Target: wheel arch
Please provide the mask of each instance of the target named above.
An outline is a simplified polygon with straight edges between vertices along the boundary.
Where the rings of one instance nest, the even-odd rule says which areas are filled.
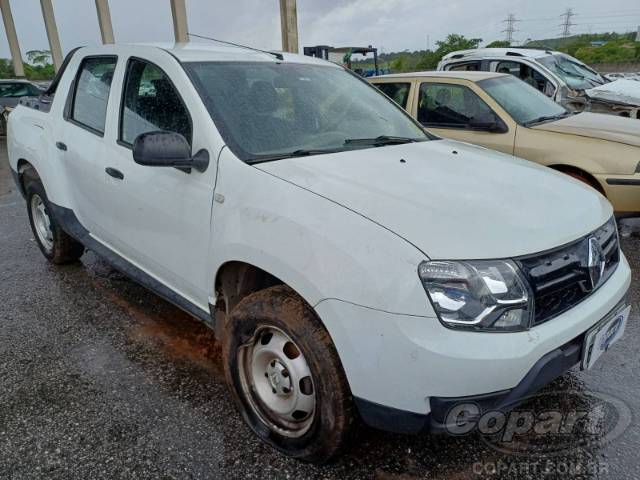
[[[549,165],[549,167],[555,170],[573,177],[583,181],[595,189],[604,196],[606,197],[606,193],[603,187],[599,181],[593,175],[582,168],[567,164],[555,164],[553,165]]]
[[[23,196],[26,196],[26,180],[30,178],[40,179],[40,176],[37,170],[33,164],[24,158],[20,158],[17,163],[18,185],[20,192]]]
[[[283,275],[278,276],[257,265],[258,262],[235,260],[230,260],[221,264],[216,271],[215,280],[215,295],[216,301],[215,306],[210,304],[210,310],[214,320],[214,330],[220,339],[225,335],[227,319],[235,306],[239,304],[242,300],[252,294],[271,287],[279,285],[286,286],[314,311],[318,321],[327,332],[330,338],[334,337],[329,327],[315,308],[320,299],[316,299],[317,292],[308,292],[309,286],[300,286],[299,282],[291,281]]]
[[[286,283],[260,267],[244,261],[230,260],[220,265],[216,272],[214,285],[216,298],[216,311],[221,311],[227,316],[241,300],[250,294],[268,287]]]

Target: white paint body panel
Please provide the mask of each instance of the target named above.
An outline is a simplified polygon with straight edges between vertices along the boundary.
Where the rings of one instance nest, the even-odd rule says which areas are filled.
[[[263,164],[258,167],[339,203],[388,228],[412,243],[432,259],[472,259],[505,258],[544,251],[572,241],[604,224],[613,214],[608,201],[585,185],[567,180],[564,176],[540,165],[483,148],[446,140],[435,141],[340,153],[318,157],[299,158]]]
[[[487,393],[515,386],[539,357],[594,325],[621,297],[629,284],[629,268],[624,260],[613,277],[595,294],[563,316],[529,332],[513,334],[466,333],[445,329],[437,319],[416,273],[419,263],[430,258],[470,259],[507,257],[538,252],[577,239],[603,224],[613,213],[605,199],[590,189],[534,164],[468,145],[443,140],[246,165],[229,150],[176,57],[183,61],[277,61],[270,55],[241,49],[176,45],[168,51],[148,46],[105,46],[77,51],[60,83],[49,114],[20,106],[11,114],[9,125],[9,157],[13,170],[25,159],[37,168],[51,202],[72,210],[95,238],[202,310],[215,297],[214,282],[219,268],[229,261],[245,261],[270,273],[295,289],[318,313],[335,342],[354,395],[384,405],[420,413],[428,412],[428,397]],[[175,84],[193,119],[193,150],[208,149],[211,163],[204,173],[145,167],[134,164],[130,149],[117,142],[119,105],[126,62],[133,55],[160,65]],[[77,66],[85,55],[118,55],[118,61],[111,88],[105,135],[100,138],[62,119],[64,106]],[[337,66],[314,59],[286,54],[284,60]],[[125,179],[119,182],[103,173],[109,165],[123,172]],[[54,147],[60,138],[70,147],[65,153]]]
[[[615,273],[598,291],[569,311],[527,332],[500,334],[455,331],[443,327],[437,318],[388,314],[333,300],[322,302],[316,308],[330,330],[343,363],[350,367],[346,370],[353,395],[399,409],[424,414],[430,413],[429,397],[461,397],[492,393],[516,387],[528,372],[541,357],[568,342],[597,323],[609,313],[625,295],[630,283],[630,268],[624,256]]]

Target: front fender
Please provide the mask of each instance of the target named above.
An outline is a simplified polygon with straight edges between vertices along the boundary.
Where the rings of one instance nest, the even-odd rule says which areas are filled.
[[[597,138],[518,127],[515,155],[547,166],[562,165],[574,167],[594,175],[600,174],[631,175],[636,171],[640,157],[640,148],[634,146]]]
[[[322,300],[332,298],[379,310],[412,315],[429,315],[433,312],[417,275],[418,264],[427,258],[416,248],[394,233],[331,201],[241,162],[226,148],[220,158],[216,195],[219,201],[214,203],[212,229],[211,271],[217,272],[222,265],[230,261],[242,261],[253,265],[277,277],[298,292],[310,305],[315,306]],[[214,290],[213,277],[210,292]]]

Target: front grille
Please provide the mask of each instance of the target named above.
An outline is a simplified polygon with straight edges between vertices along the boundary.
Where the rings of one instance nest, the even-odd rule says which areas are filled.
[[[609,278],[619,263],[620,257],[617,230],[614,218],[590,234],[572,243],[547,252],[517,258],[516,261],[527,278],[532,290],[535,308],[533,325],[539,325],[557,316],[573,307],[586,298]],[[592,259],[597,251],[595,245],[590,247],[590,242],[599,244],[604,260],[604,270],[600,276],[599,262],[592,262],[592,268],[589,267],[590,257],[590,248],[595,249],[591,253]]]

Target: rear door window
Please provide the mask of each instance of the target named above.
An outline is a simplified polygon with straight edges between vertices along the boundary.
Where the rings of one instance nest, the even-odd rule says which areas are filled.
[[[410,90],[411,84],[407,82],[400,83],[378,83],[374,85],[392,99],[402,107],[406,109],[408,99]]]
[[[426,126],[446,128],[470,128],[471,119],[493,114],[491,108],[469,88],[463,85],[430,83],[421,83],[419,94],[418,121]]]
[[[90,57],[83,60],[77,74],[69,118],[76,123],[100,135],[104,134],[107,108],[111,84],[117,60],[117,57]]]
[[[133,57],[129,62],[125,79],[120,125],[120,141],[128,145],[132,145],[139,134],[160,130],[178,133],[182,135],[191,143],[192,132],[191,119],[185,105],[169,77],[156,65]]]
[[[496,72],[501,73],[510,74],[524,81],[535,88],[549,96],[553,96],[555,92],[555,88],[551,82],[548,79],[535,69],[524,63],[513,61],[500,61],[498,62],[493,62],[492,66]]]

